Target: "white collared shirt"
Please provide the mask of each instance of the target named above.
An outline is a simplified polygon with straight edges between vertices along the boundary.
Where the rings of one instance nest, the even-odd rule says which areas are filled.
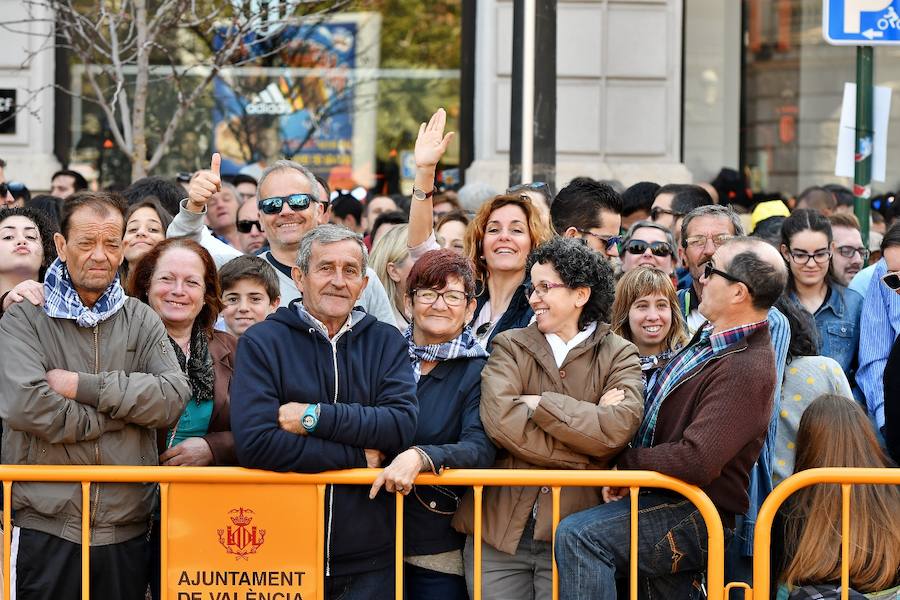
[[[570,350],[592,335],[596,329],[596,321],[588,325],[584,330],[579,332],[568,342],[563,341],[558,335],[551,333],[545,335],[553,353],[558,368],[562,366]]]

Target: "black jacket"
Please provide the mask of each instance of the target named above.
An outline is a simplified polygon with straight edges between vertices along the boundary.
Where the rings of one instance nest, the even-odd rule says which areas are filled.
[[[485,432],[480,419],[481,372],[487,360],[480,358],[460,358],[441,363],[419,380],[418,387],[419,417],[414,443],[430,457],[435,472],[439,473],[444,468],[489,468],[493,465],[496,451]],[[465,488],[441,486],[416,486],[404,502],[404,551],[406,555],[415,556],[439,553],[463,548],[465,536],[452,529],[450,523]]]
[[[525,294],[525,285],[531,282],[527,275],[522,284],[518,287],[510,301],[509,305],[490,335],[486,349],[490,353],[493,338],[499,333],[511,329],[525,328],[529,325],[534,314]],[[476,307],[471,325],[477,317],[483,307],[490,300],[488,289],[485,284],[483,292],[476,297]]]
[[[378,449],[389,458],[411,445],[416,428],[417,412],[416,389],[405,341],[396,329],[360,311],[354,311],[352,326],[331,341],[315,323],[301,317],[296,300],[247,331],[239,340],[231,389],[231,420],[237,456],[241,466],[279,471],[315,472],[366,466],[364,449]],[[393,498],[382,492],[374,501],[368,498],[369,486],[329,486],[326,496],[326,575],[340,576],[376,570],[393,565],[394,533]],[[278,428],[278,406],[289,402],[318,403],[321,411],[317,428],[312,434],[300,436]]]

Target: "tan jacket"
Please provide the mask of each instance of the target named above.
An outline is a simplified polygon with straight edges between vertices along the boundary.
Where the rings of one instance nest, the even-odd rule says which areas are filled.
[[[507,331],[494,338],[492,353],[482,374],[481,416],[486,433],[501,448],[494,468],[515,469],[602,469],[632,438],[643,417],[643,387],[638,352],[634,345],[611,332],[608,325],[600,324],[590,337],[570,350],[561,368],[557,368],[549,343],[533,323],[527,328]],[[483,540],[504,553],[514,554],[533,508],[537,502],[535,539],[549,541],[551,536],[552,499],[549,487],[486,487],[484,493]],[[562,488],[560,509],[561,518],[601,503],[599,488]],[[473,498],[470,492],[464,499],[454,519],[454,527],[467,534],[474,533]],[[600,397],[613,387],[625,391],[625,399],[617,405],[599,406]],[[541,395],[540,403],[534,413],[518,398],[522,395]]]
[[[177,362],[161,320],[148,306],[129,297],[121,310],[94,328],[79,328],[74,321],[47,317],[42,308],[24,302],[11,306],[0,321],[0,415],[3,419],[2,458],[6,464],[81,465],[158,465],[155,428],[168,427],[178,420],[190,395],[190,387]],[[155,484],[91,484],[91,522],[92,546],[126,541],[147,532],[155,494]],[[81,484],[25,483],[13,485],[14,524],[48,533],[75,543],[81,543]],[[80,373],[76,399],[65,398],[49,388],[45,374],[55,368]]]

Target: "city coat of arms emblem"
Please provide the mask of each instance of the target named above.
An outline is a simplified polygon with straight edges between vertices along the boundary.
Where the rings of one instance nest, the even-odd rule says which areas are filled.
[[[229,511],[228,515],[232,524],[223,529],[217,529],[219,542],[229,554],[234,554],[237,560],[243,559],[247,561],[250,554],[255,554],[264,541],[266,529],[258,529],[255,525],[251,526],[254,513],[252,509],[241,507]]]

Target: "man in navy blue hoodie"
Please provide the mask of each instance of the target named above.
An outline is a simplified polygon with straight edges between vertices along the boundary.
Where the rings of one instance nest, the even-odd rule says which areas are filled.
[[[231,390],[231,418],[238,459],[243,466],[279,471],[313,472],[360,467],[375,467],[412,444],[417,418],[416,388],[404,338],[396,329],[354,307],[366,283],[367,253],[360,236],[343,227],[325,224],[310,231],[301,241],[297,263],[291,274],[303,296],[247,330],[239,341]],[[325,498],[325,561],[326,597],[347,600],[394,597],[394,502],[384,493],[369,501],[368,486],[329,486]]]

